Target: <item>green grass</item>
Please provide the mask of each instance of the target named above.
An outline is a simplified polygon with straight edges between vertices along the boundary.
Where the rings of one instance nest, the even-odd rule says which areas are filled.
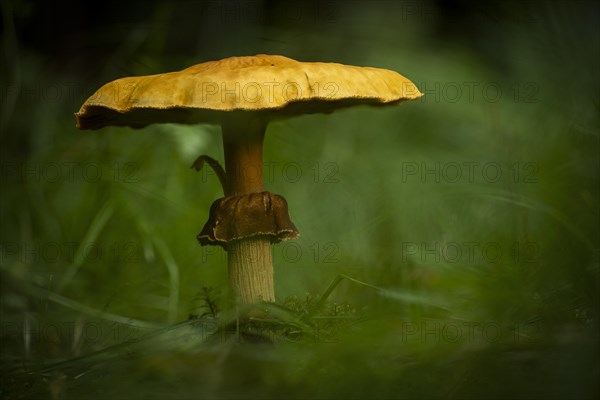
[[[434,19],[397,23],[402,2],[390,2],[387,9],[358,4],[344,9],[332,26],[312,31],[291,22],[288,30],[273,22],[262,28],[270,41],[249,38],[222,38],[224,57],[242,46],[245,53],[279,53],[306,60],[317,58],[396,69],[416,82],[427,96],[397,108],[375,109],[361,107],[325,115],[311,115],[269,124],[265,144],[266,188],[285,197],[301,238],[274,246],[277,303],[266,307],[269,316],[248,325],[227,308],[226,257],[222,249],[200,247],[196,240],[213,201],[222,194],[217,176],[206,167],[198,173],[189,167],[200,153],[224,161],[218,127],[165,125],[142,129],[108,128],[93,133],[75,130],[73,115],[89,92],[46,101],[26,93],[13,98],[7,90],[2,105],[2,200],[0,204],[0,398],[291,398],[410,399],[597,398],[600,371],[598,342],[600,259],[599,125],[598,30],[587,23],[585,6],[540,5],[538,22],[524,23],[502,6],[496,19],[477,14],[478,38],[439,37]],[[45,57],[23,45],[5,72],[10,79],[27,89],[73,82],[102,83],[122,75],[117,68],[142,74],[184,67],[201,61],[193,54],[169,56],[158,37],[180,28],[168,19],[147,37],[131,30],[119,50],[119,61],[92,78],[85,71],[49,69]],[[12,60],[20,40],[19,31],[4,36]],[[503,90],[497,101],[481,90],[485,85]],[[478,84],[471,100],[466,91],[469,82]],[[451,89],[458,86],[464,91],[455,101]]]

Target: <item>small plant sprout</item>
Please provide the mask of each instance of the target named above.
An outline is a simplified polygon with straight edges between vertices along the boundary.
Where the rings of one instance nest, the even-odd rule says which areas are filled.
[[[282,196],[265,191],[263,179],[263,142],[268,121],[312,113],[327,113],[343,108],[359,105],[398,105],[405,101],[420,98],[422,94],[412,82],[396,72],[384,69],[344,65],[335,63],[301,62],[282,56],[261,54],[253,56],[234,57],[199,64],[177,72],[118,79],[103,86],[86,101],[76,115],[77,127],[81,129],[98,129],[109,125],[139,128],[155,123],[208,123],[221,125],[224,150],[225,168],[209,156],[200,156],[192,167],[199,170],[205,161],[215,170],[222,183],[224,196],[212,204],[208,221],[198,236],[201,245],[220,245],[227,251],[230,288],[237,305],[275,301],[271,243],[298,237],[298,231],[289,217],[287,202]]]

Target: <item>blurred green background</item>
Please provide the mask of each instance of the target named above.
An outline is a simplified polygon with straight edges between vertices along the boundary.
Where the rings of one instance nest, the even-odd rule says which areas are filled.
[[[2,1],[0,270],[1,284],[1,397],[6,398],[548,398],[597,398],[600,371],[598,342],[599,210],[600,12],[598,2],[337,1],[286,2],[256,1],[81,2],[67,5],[27,1]],[[189,169],[200,153],[223,159],[218,126],[153,125],[141,130],[108,128],[93,132],[76,130],[73,113],[100,85],[120,77],[168,72],[209,60],[260,53],[280,54],[303,61],[325,61],[394,69],[413,81],[426,96],[398,107],[379,109],[359,107],[326,115],[310,115],[269,124],[265,143],[266,189],[285,196],[302,238],[274,246],[276,292],[284,319],[304,318],[298,329],[275,337],[272,343],[241,343],[234,335],[210,336],[216,326],[232,316],[211,313],[210,303],[224,309],[227,287],[225,252],[198,246],[195,237],[207,219],[209,207],[222,194],[214,173]],[[316,299],[337,282],[324,307],[315,309]]]

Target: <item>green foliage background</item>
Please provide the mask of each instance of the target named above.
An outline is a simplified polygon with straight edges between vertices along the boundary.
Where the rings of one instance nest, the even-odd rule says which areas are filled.
[[[102,10],[48,7],[34,2],[3,2],[0,243],[1,303],[1,396],[10,398],[440,398],[597,398],[600,368],[598,355],[599,221],[599,8],[596,2],[523,2],[475,4],[399,1],[289,2],[173,2],[109,4]],[[219,321],[233,321],[227,313],[201,323],[187,318],[207,313],[207,298],[223,307],[227,288],[225,253],[198,246],[195,237],[207,219],[210,204],[222,195],[216,177],[208,171],[194,173],[189,166],[200,153],[223,159],[218,126],[155,125],[144,129],[106,128],[96,132],[77,131],[73,115],[87,96],[104,83],[122,76],[160,73],[219,58],[260,53],[281,54],[304,61],[328,61],[393,69],[412,79],[426,96],[397,108],[373,109],[364,107],[270,123],[265,144],[267,190],[284,195],[302,238],[275,246],[276,291],[281,307],[272,311],[297,328],[274,338],[274,343],[241,343],[234,333],[210,336]],[[314,310],[318,298],[333,283],[338,283],[322,309]]]

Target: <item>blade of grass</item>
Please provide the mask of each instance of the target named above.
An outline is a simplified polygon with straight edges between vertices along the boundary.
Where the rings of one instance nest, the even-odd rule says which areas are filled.
[[[493,200],[510,204],[545,214],[549,216],[569,230],[575,236],[591,250],[596,249],[593,244],[582,232],[577,226],[573,224],[567,216],[558,210],[548,205],[529,197],[506,190],[502,189],[494,189],[474,187],[479,191],[475,194],[479,197],[487,198]],[[446,195],[462,195],[466,192],[463,190],[446,191]],[[474,195],[473,190],[468,190],[467,193]]]
[[[169,295],[168,316],[168,320],[171,324],[176,320],[178,307],[180,282],[179,273],[179,267],[168,247],[163,240],[155,235],[152,235],[152,240],[162,258],[165,262],[169,275]]]
[[[345,279],[360,285],[377,291],[381,291],[382,289],[373,285],[366,283],[356,279],[344,274],[338,274],[326,290],[321,296],[319,300],[312,310],[307,316],[307,318],[312,318],[323,306],[333,291],[339,284],[343,279]]]
[[[310,313],[309,312],[309,317],[311,317],[315,314],[322,308],[325,303],[327,299],[342,280],[344,276],[340,275],[337,275],[329,286],[321,296],[319,300]]]
[[[422,304],[439,308],[448,311],[450,311],[448,307],[439,304],[430,300],[429,298],[404,291],[392,290],[379,287],[359,280],[344,274],[338,274],[320,298],[319,300],[307,317],[308,318],[312,318],[323,306],[333,291],[339,284],[343,280],[345,279],[349,281],[376,291],[381,295],[385,297],[404,302]]]
[[[161,326],[155,323],[136,319],[102,311],[78,302],[46,289],[36,287],[29,285],[23,285],[21,289],[30,295],[47,300],[87,315],[110,321],[129,325],[133,324],[140,328],[153,329]]]
[[[385,297],[407,303],[420,304],[435,307],[447,311],[451,310],[446,306],[441,305],[440,303],[435,301],[431,301],[431,298],[420,295],[403,290],[380,289],[380,294]]]
[[[196,322],[192,320],[187,320],[158,329],[147,333],[139,337],[125,341],[125,342],[116,344],[81,356],[75,357],[43,367],[39,372],[43,373],[76,364],[79,362],[92,358],[96,356],[105,354],[125,348],[129,347],[133,344],[143,344],[151,339],[156,337],[162,334],[169,333],[175,330],[188,326],[193,326]],[[176,337],[174,338],[170,338],[169,342],[173,342],[173,341],[181,338]],[[185,338],[187,334],[183,334],[182,338]]]
[[[80,243],[74,255],[73,262],[58,285],[57,291],[62,292],[67,285],[71,282],[83,264],[85,259],[85,254],[84,252],[88,245],[96,240],[104,227],[114,212],[115,204],[115,200],[109,199],[97,213],[90,225],[83,239]]]
[[[482,197],[487,197],[499,201],[507,202],[511,204],[529,209],[533,211],[538,211],[546,214],[554,219],[564,226],[592,251],[596,248],[589,239],[570,221],[568,217],[559,211],[551,207],[531,199],[515,199],[514,196],[508,196],[501,194],[483,194]]]

